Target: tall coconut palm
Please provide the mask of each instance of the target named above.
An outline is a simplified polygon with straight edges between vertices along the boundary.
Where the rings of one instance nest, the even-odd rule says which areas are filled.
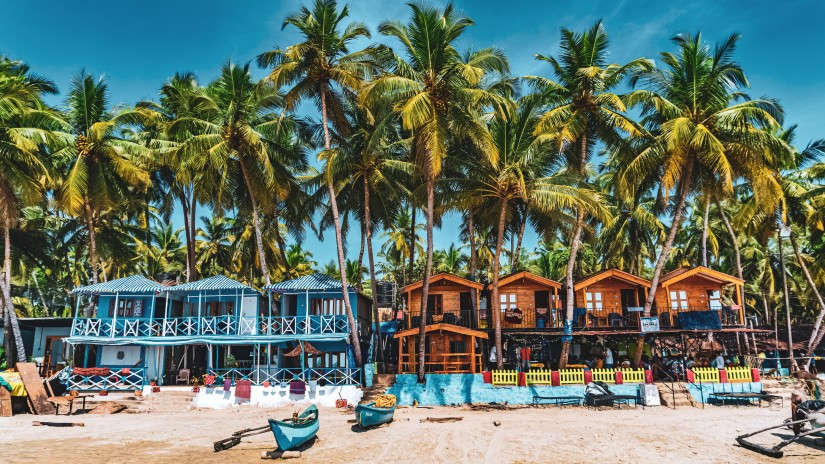
[[[423,381],[425,368],[424,363],[426,314],[433,260],[433,233],[435,210],[435,181],[440,176],[450,138],[472,140],[487,157],[497,159],[496,150],[479,112],[484,106],[501,105],[501,98],[480,86],[486,76],[506,74],[509,70],[508,62],[501,51],[496,49],[482,49],[462,57],[454,45],[473,21],[458,15],[451,4],[442,9],[411,3],[412,16],[407,24],[396,21],[383,22],[379,27],[379,32],[399,40],[404,56],[389,57],[389,72],[368,84],[361,93],[364,102],[371,104],[386,98],[395,103],[395,108],[400,114],[403,128],[411,132],[413,137],[412,147],[413,155],[426,187],[426,223],[427,245],[421,304],[422,314],[419,332],[419,380]]]
[[[70,215],[83,218],[87,229],[89,245],[89,262],[93,284],[99,282],[99,261],[96,225],[102,215],[126,201],[134,189],[145,189],[149,184],[149,176],[145,168],[148,164],[150,152],[145,146],[121,137],[119,131],[123,125],[146,123],[146,113],[139,110],[127,110],[114,114],[109,107],[107,85],[103,78],[96,80],[84,70],[72,79],[68,95],[66,116],[72,128],[73,142],[64,151],[71,164],[57,191],[59,205]]]
[[[571,179],[564,175],[547,175],[553,158],[547,144],[548,140],[535,131],[543,101],[538,95],[528,95],[516,102],[516,109],[506,118],[497,116],[489,126],[498,156],[494,159],[469,153],[464,157],[470,165],[473,159],[480,160],[464,182],[472,184],[476,187],[463,190],[473,196],[481,197],[489,202],[487,210],[498,212],[493,224],[496,233],[495,250],[492,265],[492,287],[491,307],[495,331],[496,353],[502,353],[501,313],[498,309],[499,301],[499,282],[503,241],[507,225],[508,214],[513,215],[516,202],[529,204],[543,213],[550,214],[559,211],[580,210],[599,220],[606,220],[609,215],[599,195],[594,191],[570,185]],[[503,356],[497,356],[498,369],[503,368]]]
[[[56,114],[44,105],[41,99],[44,94],[52,94],[56,92],[54,84],[31,73],[26,64],[0,56],[0,221],[2,221],[4,250],[3,275],[0,279],[3,304],[2,311],[7,333],[4,339],[7,359],[10,366],[17,362],[25,362],[26,355],[11,296],[11,275],[12,271],[11,248],[11,229],[17,226],[21,213],[21,206],[29,205],[42,199],[47,185],[50,181],[49,171],[44,162],[42,147],[46,145],[54,145],[58,140],[52,131],[64,128],[65,124]]]
[[[330,130],[330,123],[336,127],[339,133],[347,134],[347,126],[340,91],[354,91],[361,87],[364,78],[373,74],[376,70],[370,48],[350,53],[351,44],[360,38],[368,38],[370,34],[363,23],[351,23],[342,29],[342,21],[348,17],[349,11],[347,5],[339,10],[336,0],[315,0],[311,10],[304,6],[286,18],[281,28],[293,27],[301,34],[302,42],[286,48],[272,50],[259,55],[258,64],[262,67],[274,67],[267,79],[279,86],[293,86],[285,93],[286,109],[292,110],[306,98],[314,98],[318,102],[321,115],[324,141],[324,149],[319,156],[327,165],[335,159]],[[351,343],[356,363],[360,365],[362,361],[360,345],[356,323],[349,298],[343,235],[331,170],[327,169],[326,183],[336,236],[338,260],[345,309],[351,329]]]
[[[688,198],[698,191],[732,195],[735,180],[744,180],[751,183],[763,211],[774,211],[783,194],[767,154],[776,153],[786,144],[762,127],[778,127],[781,109],[775,101],[762,99],[737,102],[747,84],[744,72],[732,58],[739,35],[733,34],[713,49],[702,41],[701,34],[676,36],[673,40],[678,50],[674,53],[667,52],[661,55],[665,68],[643,71],[634,76],[632,84],[644,83],[647,88],[633,92],[628,103],[641,105],[644,122],[654,137],[654,141],[625,167],[619,177],[620,191],[631,192],[634,185],[650,177],[661,179],[658,187],[665,201],[673,199],[671,225],[654,267],[649,294],[644,307],[644,317],[650,315],[664,265],[682,221]],[[636,365],[640,362],[644,340],[642,335],[637,341],[635,356]]]
[[[288,162],[298,154],[292,152],[284,153],[281,141],[285,133],[293,133],[296,123],[289,117],[277,117],[276,112],[283,108],[283,98],[272,83],[265,81],[255,81],[250,74],[248,64],[240,66],[228,61],[222,68],[220,76],[208,86],[199,103],[201,109],[197,114],[176,119],[166,129],[173,139],[189,133],[175,151],[183,160],[183,166],[193,172],[211,172],[220,173],[213,186],[213,207],[220,212],[232,204],[248,211],[253,227],[258,266],[265,284],[269,285],[271,281],[263,235],[262,213],[270,210],[273,197],[283,198],[288,197],[292,180]]]
[[[537,133],[545,133],[555,138],[557,151],[566,155],[569,170],[577,175],[579,184],[584,187],[587,183],[588,162],[594,148],[599,141],[618,147],[624,144],[621,134],[639,135],[639,131],[634,123],[623,114],[626,109],[621,97],[613,92],[623,81],[629,73],[652,69],[652,61],[640,58],[623,65],[608,63],[608,37],[600,20],[584,33],[576,33],[565,28],[561,32],[561,50],[558,58],[536,54],[537,59],[551,64],[557,81],[531,75],[527,78],[538,91],[546,94],[552,102],[536,128]],[[566,316],[560,364],[562,368],[566,366],[572,337],[572,324],[575,302],[573,283],[573,274],[583,231],[587,220],[586,211],[576,211],[576,224],[572,234],[569,258],[565,276],[566,298]]]

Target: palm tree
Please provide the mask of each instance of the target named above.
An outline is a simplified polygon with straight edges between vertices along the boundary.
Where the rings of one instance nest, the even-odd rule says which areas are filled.
[[[584,33],[575,33],[565,28],[561,30],[561,52],[558,58],[536,54],[536,59],[550,63],[558,81],[536,76],[527,76],[528,81],[540,92],[545,93],[551,102],[536,128],[536,133],[543,133],[555,139],[557,151],[566,155],[569,170],[578,176],[578,183],[583,187],[587,185],[587,166],[591,154],[598,140],[614,147],[624,145],[621,133],[638,135],[639,131],[634,123],[623,114],[626,110],[624,101],[612,91],[632,72],[651,69],[653,62],[640,58],[623,65],[608,64],[608,38],[600,20]],[[571,240],[570,253],[565,276],[566,298],[566,317],[560,363],[561,368],[565,368],[572,339],[572,321],[574,313],[575,299],[573,284],[573,273],[586,221],[586,211],[579,209]]]
[[[234,220],[229,218],[213,216],[209,217],[201,216],[202,227],[196,229],[196,264],[198,272],[209,275],[214,275],[228,272],[231,265],[231,255],[230,248],[234,239],[232,232]]]
[[[65,124],[56,114],[44,105],[41,99],[42,95],[57,93],[54,84],[31,73],[28,66],[23,63],[0,56],[0,221],[2,219],[4,252],[3,275],[0,279],[3,303],[2,311],[7,333],[5,339],[5,351],[9,366],[13,366],[15,362],[26,362],[26,354],[11,297],[12,249],[11,230],[16,227],[21,214],[21,206],[30,205],[42,199],[47,185],[50,181],[49,171],[43,160],[42,146],[53,145],[58,141],[51,130],[64,128]]]
[[[474,23],[469,19],[456,14],[451,3],[441,11],[435,8],[411,3],[412,15],[408,24],[392,21],[382,23],[379,27],[380,33],[397,39],[401,44],[406,60],[400,56],[388,57],[389,72],[370,82],[361,93],[362,100],[369,105],[386,98],[395,103],[395,108],[400,114],[403,128],[411,132],[414,157],[426,185],[426,215],[427,251],[422,292],[422,313],[419,337],[419,353],[424,353],[426,316],[430,277],[432,273],[435,181],[440,175],[450,138],[470,140],[477,144],[481,152],[493,159],[498,155],[479,113],[483,106],[501,104],[501,98],[479,86],[490,73],[507,74],[509,66],[501,51],[496,49],[483,49],[462,57],[455,47],[455,43],[467,28]],[[424,381],[424,362],[418,365],[419,380]]]
[[[356,39],[371,36],[363,23],[350,23],[341,32],[341,22],[350,14],[346,5],[339,12],[336,0],[315,0],[312,10],[305,7],[287,17],[282,26],[282,30],[289,26],[296,28],[303,38],[302,42],[285,49],[275,49],[259,55],[258,64],[262,67],[274,67],[267,79],[279,86],[292,85],[285,97],[286,109],[293,110],[304,98],[315,97],[320,107],[324,140],[324,151],[318,156],[328,165],[334,160],[336,153],[331,146],[330,122],[336,127],[339,133],[346,134],[346,122],[339,90],[354,91],[361,87],[363,79],[375,71],[371,49],[350,53],[349,48]],[[360,365],[362,361],[355,320],[349,299],[343,236],[331,170],[327,169],[326,183],[336,236],[338,259],[344,304],[351,330],[351,342],[356,363]]]
[[[766,160],[765,153],[777,152],[785,146],[781,140],[760,128],[777,126],[782,111],[776,102],[769,100],[750,100],[736,102],[747,83],[744,73],[732,57],[739,36],[734,34],[712,50],[701,39],[701,34],[676,36],[673,40],[677,47],[677,53],[662,53],[662,60],[667,68],[642,71],[633,77],[631,84],[644,83],[649,88],[633,92],[628,103],[641,105],[644,123],[655,137],[652,143],[627,164],[619,178],[619,192],[632,192],[635,185],[650,177],[661,179],[658,187],[665,202],[675,193],[670,229],[655,264],[649,294],[644,307],[644,315],[649,317],[664,265],[682,221],[688,197],[697,191],[732,195],[734,180],[743,179],[751,183],[762,211],[773,211],[782,197],[782,192],[774,171]],[[640,362],[644,336],[637,339],[636,364]]]
[[[438,251],[433,254],[438,255],[434,259],[438,264],[436,268],[440,272],[448,272],[453,274],[460,275],[464,266],[467,262],[467,256],[462,253],[462,247],[457,247],[454,243],[450,243],[450,245],[447,249]]]
[[[103,214],[125,202],[135,189],[145,189],[149,183],[149,176],[145,168],[150,154],[149,150],[141,144],[122,138],[118,131],[123,125],[146,123],[146,114],[139,110],[126,110],[113,115],[108,104],[107,83],[101,78],[96,80],[84,70],[72,79],[68,96],[66,117],[72,128],[73,142],[63,150],[72,163],[58,189],[57,198],[61,207],[70,215],[83,218],[86,223],[89,245],[89,262],[93,284],[98,282],[100,263],[98,253],[96,224]]]
[[[283,108],[283,98],[269,81],[253,81],[248,64],[241,66],[229,62],[222,67],[220,77],[208,86],[199,103],[201,110],[197,114],[177,119],[167,126],[167,132],[173,139],[184,138],[175,152],[183,159],[184,169],[200,172],[220,173],[213,186],[212,202],[215,209],[221,211],[233,205],[248,209],[254,232],[258,266],[266,286],[272,282],[267,259],[263,235],[262,212],[269,211],[273,197],[284,198],[288,196],[293,182],[287,161],[297,154],[282,145],[282,139],[295,131],[296,122],[289,118],[275,116],[273,112]]]

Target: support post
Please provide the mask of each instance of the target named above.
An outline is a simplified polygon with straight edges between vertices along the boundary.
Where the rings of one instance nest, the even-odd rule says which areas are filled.
[[[267,335],[271,335],[272,315],[272,292],[267,290],[268,310],[267,329],[266,331]],[[270,351],[268,345],[267,356],[270,360]]]
[[[114,338],[116,330],[119,300],[119,292],[115,292],[115,300],[113,314],[112,324],[110,334],[110,338]]]

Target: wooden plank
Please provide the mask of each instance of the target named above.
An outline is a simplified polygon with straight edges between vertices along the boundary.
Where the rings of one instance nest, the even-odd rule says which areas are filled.
[[[40,426],[63,427],[84,427],[86,423],[78,422],[53,422],[37,421],[33,421],[31,426]]]
[[[55,412],[54,406],[48,401],[48,396],[43,385],[43,380],[40,376],[34,363],[17,363],[16,366],[34,409],[35,414],[41,415],[54,414]]]
[[[0,417],[10,417],[13,415],[12,408],[11,399],[11,395],[9,391],[4,388],[0,387]]]
[[[99,405],[89,412],[89,414],[114,414],[122,411],[126,409],[126,406],[118,403],[110,402],[106,402]]]

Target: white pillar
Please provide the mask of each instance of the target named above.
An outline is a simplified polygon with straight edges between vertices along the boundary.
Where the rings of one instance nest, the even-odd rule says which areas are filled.
[[[305,292],[305,333],[309,333],[311,332],[310,327],[310,320],[309,316],[310,306],[310,301],[309,299],[308,288]]]
[[[114,305],[113,316],[110,334],[110,338],[114,338],[116,330],[116,325],[118,312],[119,296],[119,292],[116,292],[115,297],[115,301]]]

